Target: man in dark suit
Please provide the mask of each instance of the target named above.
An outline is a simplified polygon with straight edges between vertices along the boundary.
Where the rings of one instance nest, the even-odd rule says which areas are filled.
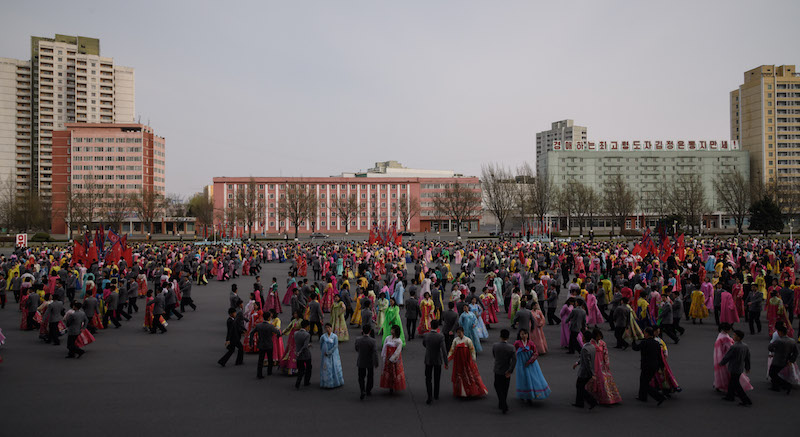
[[[28,290],[27,311],[28,309],[27,318],[27,330],[32,330],[38,328],[39,324],[34,320],[34,316],[40,304],[40,299],[39,295],[36,291],[36,287],[31,287]]]
[[[98,307],[98,302],[96,297],[94,297],[94,292],[91,290],[87,290],[85,298],[83,304],[83,309],[86,316],[89,321],[93,319],[97,311]],[[92,323],[88,323],[88,329],[92,334],[96,333],[97,329]]]
[[[372,336],[374,336],[373,327],[373,313],[370,308],[371,302],[368,298],[363,298],[361,305],[362,305],[361,316],[362,328],[369,328],[370,334]]]
[[[58,323],[63,320],[64,306],[62,300],[55,299],[51,294],[50,299],[50,303],[47,307],[43,316],[43,319],[48,321],[48,332],[49,336],[46,342],[56,345],[60,345]]]
[[[371,395],[371,391],[374,383],[374,369],[378,367],[379,363],[379,359],[376,340],[371,335],[371,328],[365,325],[362,329],[362,335],[356,339],[355,348],[358,354],[357,360],[358,374],[358,378],[360,390],[360,399],[363,400],[366,395]]]
[[[254,345],[254,336],[258,333],[258,341],[257,346],[258,350],[257,375],[257,379],[263,379],[263,366],[265,354],[268,360],[267,376],[272,375],[273,363],[273,335],[281,336],[280,330],[270,323],[273,318],[272,313],[268,311],[264,313],[266,319],[256,325],[250,334],[249,341],[251,349]]]
[[[612,315],[614,326],[614,331],[616,340],[616,344],[615,348],[625,350],[629,345],[625,339],[624,341],[624,333],[630,322],[630,311],[627,305],[629,300],[626,296],[621,299],[622,304],[616,307],[613,311]]]
[[[502,329],[500,333],[500,341],[493,345],[492,353],[494,358],[494,385],[499,401],[499,407],[504,415],[508,410],[507,398],[510,382],[511,375],[515,369],[516,361],[516,355],[514,347],[507,342],[510,332],[506,329]]]
[[[161,322],[161,317],[165,312],[165,302],[163,292],[158,292],[154,298],[146,305],[153,305],[153,318],[151,324],[150,333],[155,334],[157,328],[161,333],[165,333],[167,331]]]
[[[431,323],[431,330],[423,335],[423,345],[425,348],[425,380],[427,392],[427,397],[426,404],[432,404],[432,398],[438,400],[439,396],[441,369],[443,363],[446,370],[448,368],[447,359],[447,353],[444,336],[438,332],[438,321],[434,319]]]
[[[584,408],[584,401],[589,404],[589,410],[593,409],[597,404],[595,398],[585,389],[586,385],[591,379],[594,373],[594,362],[596,353],[596,349],[594,345],[591,341],[585,341],[581,350],[578,361],[573,365],[573,369],[579,366],[576,387],[576,401],[572,406],[579,408]],[[602,340],[602,333],[599,329],[595,328],[591,334],[585,330],[582,337],[587,340],[591,337],[598,341]]]
[[[312,300],[309,304],[309,319],[310,325],[309,332],[313,333],[314,328],[317,327],[317,333],[320,339],[323,333],[322,323],[323,319],[323,313],[319,301],[319,297],[317,294],[313,294]]]
[[[770,390],[775,391],[786,390],[787,395],[792,391],[792,385],[779,376],[779,372],[790,363],[794,363],[798,356],[797,343],[795,339],[787,337],[788,329],[784,324],[780,322],[776,327],[779,338],[768,345],[768,350],[773,353],[773,359],[768,371],[772,384]]]
[[[406,332],[408,335],[409,340],[414,340],[417,326],[417,322],[420,312],[418,300],[416,296],[416,291],[410,291],[410,297],[405,302]]]
[[[109,320],[114,324],[115,328],[120,328],[119,316],[117,312],[119,301],[119,295],[116,291],[116,286],[111,284],[111,291],[107,297],[104,300],[105,307],[106,309],[103,315],[103,326],[107,329]]]
[[[656,399],[657,405],[661,405],[665,399],[663,395],[659,393],[657,389],[651,386],[650,382],[654,377],[656,372],[663,367],[663,363],[661,355],[661,346],[654,338],[654,331],[652,327],[647,327],[644,331],[645,339],[638,343],[634,340],[632,347],[635,351],[640,351],[641,355],[641,369],[639,383],[639,388],[637,400],[647,402],[648,395]]]
[[[239,365],[243,364],[243,346],[241,342],[241,332],[239,324],[236,321],[236,314],[237,312],[235,308],[230,308],[228,311],[229,316],[227,320],[227,329],[225,345],[228,350],[218,362],[224,368],[227,362],[233,354],[234,350],[238,349],[235,365]]]
[[[586,322],[587,314],[585,310],[585,304],[580,301],[576,301],[576,305],[565,321],[569,324],[570,335],[569,342],[569,348],[568,353],[573,355],[576,351],[580,351],[582,347],[578,340],[578,334],[584,330],[586,326]]]
[[[75,343],[83,328],[87,326],[88,320],[80,302],[73,302],[72,307],[74,311],[65,318],[65,322],[67,329],[67,342],[68,354],[66,358],[79,358],[86,352],[79,348],[78,348]]]
[[[527,305],[523,305],[521,304],[519,309],[516,313],[514,318],[511,324],[512,327],[516,326],[518,330],[524,329],[530,333],[531,331],[531,323],[533,318],[532,313],[527,307]]]
[[[296,332],[294,337],[297,363],[297,379],[294,388],[299,389],[301,381],[304,381],[304,386],[309,386],[310,382],[312,367],[311,361],[310,342],[311,336],[308,331],[309,323],[306,319],[301,322],[301,328]]]
[[[191,307],[196,312],[196,306],[191,296],[192,288],[192,281],[186,276],[182,274],[181,279],[179,283],[179,287],[181,291],[181,296],[180,309],[181,313],[185,312],[185,307],[187,306]]]
[[[238,295],[238,291],[237,284],[232,284],[231,287],[231,292],[229,298],[229,302],[230,308],[237,308],[238,306],[238,302],[242,301],[240,297]]]
[[[454,310],[455,306],[454,302],[448,302],[448,310],[444,311],[441,316],[442,322],[442,329],[441,331],[445,338],[445,345],[448,351],[455,337],[455,331],[458,326],[459,315]]]

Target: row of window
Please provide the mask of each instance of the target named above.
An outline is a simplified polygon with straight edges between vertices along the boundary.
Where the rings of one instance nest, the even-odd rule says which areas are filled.
[[[120,137],[112,138],[104,138],[82,137],[77,137],[73,138],[73,143],[137,143],[142,143],[142,138],[118,138]]]
[[[107,189],[121,189],[136,190],[141,189],[141,184],[74,184],[71,186],[75,189]]]
[[[77,180],[116,180],[141,180],[143,175],[86,175],[76,174],[72,175],[72,179]]]
[[[133,153],[141,153],[141,147],[108,147],[74,146],[72,149],[73,152],[111,152],[126,153],[124,152]]]
[[[73,165],[72,168],[73,171],[81,171],[79,170],[88,171],[141,171],[143,167],[139,166],[126,166],[122,165],[110,166],[109,165],[105,166],[97,165],[99,166],[85,165]]]
[[[299,184],[299,188],[304,189],[307,187],[310,189],[316,189],[317,185],[315,184]],[[391,185],[391,189],[397,189],[397,184],[381,184],[381,189],[387,189],[387,185]],[[245,190],[247,186],[246,184],[238,184],[236,189]],[[328,184],[319,184],[319,189],[323,190],[327,189]],[[266,184],[258,184],[258,190],[264,190]],[[359,184],[350,184],[350,189],[356,190]],[[286,189],[286,184],[279,184],[279,189],[283,190]],[[338,184],[330,184],[330,189],[335,190]],[[228,184],[228,190],[234,190],[234,184]],[[347,184],[340,184],[340,189],[347,189]],[[408,185],[404,184],[400,184],[400,189],[406,189]],[[274,184],[269,184],[269,189],[274,190],[276,185]],[[375,190],[378,184],[370,184],[371,189]],[[367,184],[361,184],[361,189],[367,189]],[[289,184],[289,188],[295,188],[296,184]]]
[[[473,189],[477,189],[481,188],[479,183],[475,184],[469,183],[443,183],[441,184],[421,184],[421,189],[443,189],[455,187],[457,185],[467,188]]]
[[[116,161],[119,162],[141,162],[142,160],[141,156],[117,156],[115,160],[113,156],[74,156],[71,158],[73,161],[80,162],[82,161],[87,162],[94,161],[96,162],[101,161],[112,162]]]

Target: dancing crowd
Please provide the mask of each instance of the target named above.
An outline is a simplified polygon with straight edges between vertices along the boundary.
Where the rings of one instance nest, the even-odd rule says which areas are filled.
[[[69,247],[18,248],[10,255],[0,256],[0,303],[4,309],[8,292],[18,304],[21,331],[37,331],[41,342],[58,345],[60,336],[67,334],[67,358],[80,358],[99,332],[132,320],[141,308],[144,315],[140,328],[151,334],[167,333],[168,324],[180,321],[188,308],[196,310],[191,288],[245,276],[254,278],[252,290],[240,292],[237,281],[230,284],[225,353],[217,362],[224,367],[235,353],[235,365],[244,364],[244,353],[258,354],[256,374],[259,379],[277,370],[294,378],[296,388],[310,385],[316,350],[320,387],[330,389],[344,385],[340,347],[350,340],[351,328],[360,334],[354,340],[361,400],[371,395],[376,370],[380,368],[379,387],[394,393],[407,388],[403,357],[407,342],[420,340],[425,349],[424,365],[428,404],[438,401],[442,368],[450,370],[454,397],[480,398],[489,394],[476,362],[493,359],[493,383],[501,412],[508,412],[507,396],[514,375],[516,397],[529,403],[548,398],[552,392],[539,363],[551,350],[543,326],[560,325],[559,347],[576,357],[576,408],[618,404],[623,401],[613,376],[603,327],[614,333],[615,349],[632,349],[642,355],[637,401],[655,400],[658,405],[682,390],[669,364],[668,340],[677,346],[690,329],[680,322],[717,324],[719,332],[713,351],[714,388],[724,394],[723,399],[749,406],[751,351],[743,340],[747,334],[769,336],[769,350],[754,352],[767,358],[772,390],[788,393],[800,382],[795,318],[800,315],[800,243],[750,239],[689,239],[679,252],[642,251],[627,241],[538,242],[481,240],[466,242],[407,242],[400,245],[369,245],[363,242],[289,243],[245,243],[236,245],[134,244],[132,260],[85,265],[75,260]],[[280,263],[289,269],[285,286],[274,276],[265,288],[259,274],[264,263]],[[510,325],[488,349],[489,331],[504,317]],[[281,316],[285,310],[292,318],[282,327]],[[761,330],[765,310],[766,332]]]

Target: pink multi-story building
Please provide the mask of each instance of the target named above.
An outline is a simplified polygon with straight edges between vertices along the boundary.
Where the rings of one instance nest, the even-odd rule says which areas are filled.
[[[54,233],[64,234],[70,218],[65,214],[68,194],[91,191],[115,195],[141,194],[143,190],[165,196],[165,139],[155,134],[151,127],[139,123],[109,124],[67,123],[64,130],[53,131],[53,166],[52,227]],[[136,215],[132,210],[128,215]]]
[[[252,232],[259,234],[293,232],[293,227],[287,218],[279,214],[279,203],[293,184],[299,184],[299,188],[311,190],[316,196],[317,202],[316,216],[313,221],[303,222],[299,232],[345,233],[346,220],[337,216],[337,209],[333,207],[332,200],[349,198],[354,194],[359,202],[358,218],[350,218],[349,232],[368,232],[376,222],[379,226],[390,226],[395,222],[402,229],[402,215],[398,209],[404,204],[410,210],[415,202],[419,202],[419,212],[410,219],[408,229],[415,232],[455,230],[455,225],[448,217],[437,217],[433,207],[433,197],[451,184],[465,185],[479,193],[481,189],[478,178],[455,175],[451,172],[449,176],[437,177],[383,176],[379,174],[346,174],[340,177],[215,177],[211,189],[215,210],[219,212],[215,218],[215,224],[218,229],[224,224],[229,228],[231,224],[224,221],[225,213],[236,204],[237,194],[254,182],[261,207]],[[463,230],[479,231],[479,213],[473,218],[462,224]],[[246,234],[248,230],[245,224],[240,224]]]

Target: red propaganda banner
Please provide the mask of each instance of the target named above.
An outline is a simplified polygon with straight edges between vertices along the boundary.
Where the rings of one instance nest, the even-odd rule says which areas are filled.
[[[72,264],[79,263],[85,264],[86,252],[83,244],[76,241],[74,244],[74,252],[72,260]]]

